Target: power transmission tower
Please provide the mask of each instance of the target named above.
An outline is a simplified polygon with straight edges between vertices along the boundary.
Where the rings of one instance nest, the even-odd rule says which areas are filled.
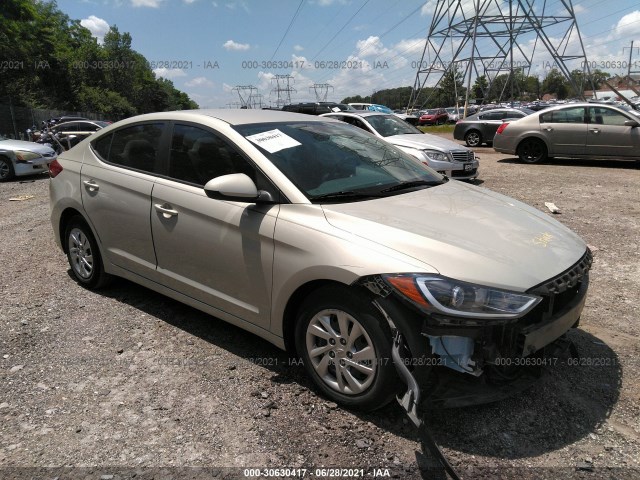
[[[252,85],[238,85],[233,87],[232,91],[234,91],[238,94],[241,106],[239,107],[245,109],[252,108],[251,97],[257,94],[257,88]]]
[[[249,97],[248,102],[251,106],[248,108],[257,109],[262,109],[264,105],[263,102],[263,95],[261,94],[255,93],[257,94],[253,94]]]
[[[315,84],[309,87],[310,92],[315,92],[316,102],[326,102],[329,90],[333,91],[333,86],[327,83],[321,84]]]
[[[272,84],[275,80],[276,87],[271,90],[272,95],[275,92],[277,96],[276,102],[276,106],[280,108],[285,105],[291,103],[291,93],[296,93],[296,89],[291,86],[293,79],[292,75],[286,74],[288,75],[276,75],[272,79]]]
[[[595,90],[571,0],[550,1],[549,9],[545,0],[438,0],[435,9],[417,72],[408,107],[413,108],[426,104],[424,90],[430,80],[437,87],[445,73],[460,72],[466,81],[465,108],[468,103],[471,79],[484,75],[488,82],[488,91],[498,75],[508,73],[508,82],[500,95],[502,96],[509,85],[509,96],[513,101],[514,79],[518,72],[526,76],[530,74],[537,45],[541,43],[551,59],[541,65],[546,69],[556,68],[568,81],[578,95],[583,97],[584,85],[577,85],[576,80],[571,74],[571,67],[582,70],[581,78],[587,78]]]

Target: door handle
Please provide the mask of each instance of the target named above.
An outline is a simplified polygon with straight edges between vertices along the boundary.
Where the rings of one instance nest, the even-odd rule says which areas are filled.
[[[160,212],[162,213],[164,218],[170,218],[178,215],[178,211],[172,209],[170,205],[165,203],[166,204],[154,204],[155,209]]]
[[[544,130],[550,132],[554,130],[552,127],[545,127]]]
[[[82,182],[87,188],[90,192],[94,192],[99,190],[99,185],[93,180],[86,180]]]
[[[600,130],[596,128],[592,128],[594,129],[590,129],[593,133],[597,133],[596,134],[600,132]]]

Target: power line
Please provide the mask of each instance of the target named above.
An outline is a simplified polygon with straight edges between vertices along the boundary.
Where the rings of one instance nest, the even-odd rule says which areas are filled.
[[[285,38],[289,32],[299,13],[303,5],[304,1],[305,0],[301,0],[299,5],[290,22],[288,26],[279,43],[270,59],[270,62],[274,58],[283,42]]]
[[[365,0],[365,1],[362,5],[347,21],[322,48],[312,59],[313,60],[314,60],[326,49],[328,45],[332,43],[333,41],[346,27],[364,7],[368,4],[370,0]]]

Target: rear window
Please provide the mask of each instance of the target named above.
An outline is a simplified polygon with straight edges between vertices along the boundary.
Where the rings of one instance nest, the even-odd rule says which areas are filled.
[[[118,130],[109,135],[102,137],[91,143],[93,148],[100,158],[106,162],[129,168],[146,172],[157,172],[159,142],[164,128],[164,123],[149,123],[136,125]]]

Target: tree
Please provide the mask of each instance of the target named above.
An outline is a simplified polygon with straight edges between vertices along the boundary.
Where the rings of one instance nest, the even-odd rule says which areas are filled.
[[[564,76],[555,68],[550,70],[546,77],[542,83],[542,91],[546,94],[555,94],[558,99],[565,99],[569,92],[568,83]]]
[[[477,77],[472,87],[472,91],[476,102],[482,102],[488,93],[488,84],[487,79],[485,75],[482,75]]]
[[[444,106],[446,107],[456,105],[460,97],[464,97],[466,90],[463,85],[463,74],[458,69],[456,65],[454,65],[446,71],[442,77],[437,88],[436,96],[438,105],[436,106]]]
[[[139,113],[164,110],[198,108],[196,104],[185,94],[177,90],[171,82],[156,78],[145,57],[131,48],[132,38],[128,32],[121,33],[115,25],[105,36],[104,45],[99,45],[88,30],[81,25],[79,20],[73,20],[57,8],[55,1],[39,0],[4,0],[0,13],[0,64],[11,68],[3,68],[0,84],[0,100],[7,98],[15,105],[73,111],[91,111],[113,120]]]

